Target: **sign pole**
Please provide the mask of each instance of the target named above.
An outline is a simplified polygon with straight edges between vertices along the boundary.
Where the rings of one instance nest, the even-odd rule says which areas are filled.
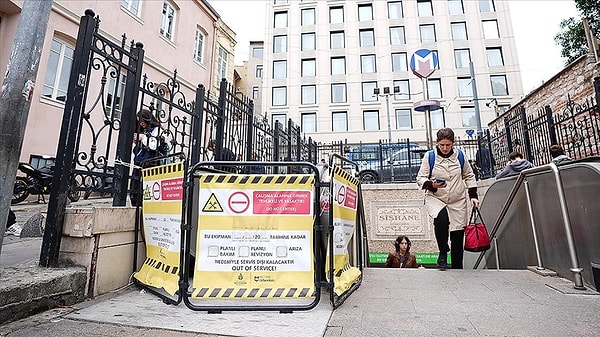
[[[432,128],[431,117],[431,111],[428,104],[425,107],[425,114],[426,130],[427,144],[429,149],[433,148]],[[424,99],[426,101],[430,100],[429,99],[428,87],[426,78],[422,78],[422,82]]]
[[[422,79],[423,94],[424,100],[413,104],[414,111],[420,111],[424,112],[425,118],[427,144],[430,149],[433,148],[432,126],[431,119],[431,111],[436,110],[440,108],[440,102],[435,100],[430,100],[429,98],[427,77],[429,77],[435,70],[438,66],[438,58],[436,54],[430,50],[426,49],[419,49],[412,55],[410,63],[410,68],[415,75]]]

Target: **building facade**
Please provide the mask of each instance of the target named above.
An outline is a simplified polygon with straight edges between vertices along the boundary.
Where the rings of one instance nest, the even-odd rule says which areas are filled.
[[[425,113],[413,109],[414,104],[427,98],[440,101],[440,109],[431,112],[432,131],[451,126],[459,137],[465,137],[478,127],[475,103],[479,105],[480,125],[485,125],[524,95],[507,1],[495,0],[468,1],[464,0],[344,1],[298,1],[270,0],[266,22],[262,100],[263,108],[273,120],[285,121],[289,118],[301,126],[304,134],[322,142],[346,140],[350,142],[408,139],[423,143],[427,142]],[[437,69],[424,81],[411,72],[411,58],[417,49],[428,49],[436,55],[439,61]],[[472,94],[475,83],[477,95]],[[470,68],[471,62],[473,66],[473,79]]]

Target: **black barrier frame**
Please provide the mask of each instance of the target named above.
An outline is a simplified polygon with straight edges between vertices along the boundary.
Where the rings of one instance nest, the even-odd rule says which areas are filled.
[[[319,170],[314,164],[307,162],[295,162],[291,161],[275,162],[240,161],[218,161],[219,167],[237,167],[260,166],[269,167],[286,166],[305,167],[312,171],[315,178],[313,207],[314,211],[313,218],[313,260],[314,298],[308,305],[276,305],[254,306],[229,305],[225,306],[219,305],[211,305],[199,306],[191,302],[189,293],[190,279],[191,246],[193,209],[195,200],[195,178],[207,173],[211,174],[245,176],[273,176],[300,175],[298,174],[261,174],[231,173],[217,170],[210,168],[218,162],[213,161],[205,161],[197,163],[188,170],[185,188],[188,195],[185,222],[183,226],[182,234],[185,233],[185,253],[181,255],[186,258],[182,269],[183,275],[180,279],[180,285],[179,294],[185,294],[183,301],[188,308],[195,311],[206,311],[210,313],[221,313],[225,311],[278,311],[282,313],[291,313],[295,310],[310,310],[319,305],[322,287],[330,286],[326,281],[321,279],[320,271],[324,262],[317,259],[318,240],[318,232],[323,230],[316,212],[320,210],[319,193],[319,187],[320,177]]]
[[[182,222],[180,225],[180,245],[179,280],[179,286],[180,286],[183,274],[184,252],[184,248],[183,244],[184,240],[184,227],[186,212],[187,197],[186,190],[186,180],[187,164],[186,155],[182,152],[160,156],[144,160],[140,164],[140,168],[147,168],[156,167],[177,162],[177,158],[183,164],[184,174],[181,218]],[[162,299],[165,304],[177,305],[182,302],[183,296],[181,292],[181,286],[176,292],[176,298],[165,295],[164,290],[144,284],[132,276],[132,282],[139,287],[149,292]],[[137,258],[138,254],[138,239],[142,224],[142,205],[137,205],[135,211],[134,238],[133,269],[133,273],[138,272]],[[143,184],[139,184],[139,188],[138,193],[143,193]],[[143,242],[146,243],[145,236],[142,236]],[[140,177],[143,183],[143,176]]]
[[[360,179],[355,177],[358,183],[357,200],[357,216],[355,230],[355,237],[352,241],[357,251],[357,267],[361,272],[360,276],[357,281],[352,284],[349,289],[339,296],[335,294],[334,262],[333,245],[333,234],[329,235],[328,241],[329,245],[329,279],[331,284],[330,301],[334,309],[342,305],[349,296],[360,287],[363,278],[364,262],[365,257],[363,250],[364,245],[368,255],[368,244],[365,225],[364,209],[362,199],[361,183]],[[347,167],[343,164],[348,164],[354,167],[356,172],[358,172],[358,164],[334,152],[329,159],[329,167],[333,167],[334,159],[339,159],[342,170]],[[330,182],[330,203],[329,224],[328,233],[333,233],[334,229],[333,220],[333,190],[332,192],[333,184],[334,183]],[[330,175],[333,182],[333,169]]]

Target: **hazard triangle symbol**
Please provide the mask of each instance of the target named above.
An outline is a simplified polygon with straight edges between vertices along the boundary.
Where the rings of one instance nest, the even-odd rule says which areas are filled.
[[[202,210],[202,212],[223,212],[223,210],[215,194],[213,193],[212,193]]]

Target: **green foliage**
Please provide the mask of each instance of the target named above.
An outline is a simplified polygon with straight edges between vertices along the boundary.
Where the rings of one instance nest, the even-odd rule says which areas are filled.
[[[563,20],[560,24],[561,32],[554,37],[555,41],[561,48],[561,56],[567,58],[567,65],[582,55],[586,54],[588,50],[585,34],[582,22],[583,18],[587,17],[590,26],[597,36],[600,32],[600,2],[596,1],[582,0],[574,0],[576,7],[580,13],[580,18],[571,18]]]

